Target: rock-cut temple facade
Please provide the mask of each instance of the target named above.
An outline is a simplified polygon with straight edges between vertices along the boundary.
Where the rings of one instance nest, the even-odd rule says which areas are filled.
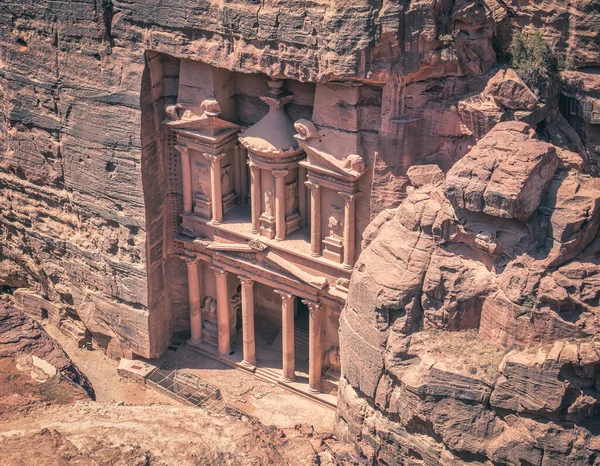
[[[323,392],[334,396],[339,376],[339,317],[347,296],[349,279],[360,248],[360,237],[368,219],[369,183],[356,124],[362,85],[347,83],[295,86],[293,81],[252,76],[263,86],[257,100],[263,113],[252,125],[239,120],[239,107],[228,97],[237,93],[229,73],[198,62],[181,61],[177,102],[167,105],[163,124],[165,151],[171,167],[170,192],[175,194],[171,213],[174,221],[173,254],[186,264],[186,283],[189,300],[189,345],[210,356],[316,396]]]

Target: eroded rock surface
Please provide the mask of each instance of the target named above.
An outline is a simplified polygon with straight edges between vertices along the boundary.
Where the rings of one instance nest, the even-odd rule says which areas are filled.
[[[598,314],[600,249],[598,232],[600,192],[598,180],[567,164],[560,164],[556,146],[540,141],[531,127],[520,121],[511,121],[497,124],[477,145],[448,171],[445,180],[415,187],[393,215],[389,212],[365,238],[365,247],[351,280],[347,305],[342,314],[340,336],[343,373],[340,395],[340,435],[377,444],[373,456],[390,464],[421,459],[426,464],[462,464],[473,461],[484,464],[596,464],[598,452],[596,418],[600,411]]]
[[[7,413],[25,411],[35,408],[37,404],[69,403],[78,400],[94,399],[94,391],[90,382],[63,350],[59,343],[49,336],[40,324],[12,306],[0,300],[0,370],[1,376],[0,389],[0,413],[6,417]]]

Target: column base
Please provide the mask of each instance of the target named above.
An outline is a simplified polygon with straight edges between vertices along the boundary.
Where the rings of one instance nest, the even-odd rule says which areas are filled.
[[[252,229],[251,232],[252,234],[256,234],[255,235],[260,233],[261,232],[257,229],[255,230],[256,229]]]
[[[221,223],[221,221],[218,221],[213,219],[208,222],[214,225],[220,225]]]
[[[223,353],[218,350],[217,349],[217,354],[224,357],[228,357],[230,355],[231,351]]]
[[[284,238],[275,237],[274,239],[277,241],[283,241],[286,239]]]
[[[322,393],[321,388],[317,389],[310,387],[309,386],[308,392],[312,394],[318,394]]]
[[[192,345],[193,346],[197,346],[203,343],[203,339],[201,338],[197,340],[192,340],[191,338],[187,340],[186,344]]]
[[[354,265],[343,264],[343,268],[347,270],[352,270],[354,267]]]
[[[249,370],[253,371],[256,369],[256,365],[254,362],[254,364],[245,360],[244,359],[241,363],[244,367],[249,369]]]
[[[319,253],[311,252],[310,254],[311,256],[316,258],[321,257],[321,253]]]
[[[280,379],[281,382],[287,383],[291,383],[295,382],[296,378],[294,375],[294,377],[290,379],[286,377],[282,376]]]

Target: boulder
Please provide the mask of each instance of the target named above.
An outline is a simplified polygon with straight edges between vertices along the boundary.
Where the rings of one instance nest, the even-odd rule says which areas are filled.
[[[407,172],[407,177],[413,186],[418,187],[430,184],[436,184],[442,182],[444,179],[444,174],[438,165],[414,165],[409,168]]]
[[[498,125],[477,144],[475,148],[453,166],[446,176],[445,194],[455,207],[503,218],[514,218],[525,222],[538,207],[548,184],[558,167],[559,160],[556,154],[556,149],[551,145],[537,140],[533,131],[527,124],[520,122],[506,122]]]
[[[489,80],[485,89],[482,94],[490,97],[499,105],[510,110],[525,110],[532,111],[536,108],[538,100],[537,96],[526,85],[513,69],[509,68],[505,70],[501,70],[493,77]]]

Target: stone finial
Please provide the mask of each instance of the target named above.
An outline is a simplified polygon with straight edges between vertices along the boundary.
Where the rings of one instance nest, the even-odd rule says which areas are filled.
[[[311,138],[318,137],[318,131],[315,125],[311,121],[304,119],[299,119],[294,123],[294,127],[298,134],[296,136],[297,139],[306,140]]]
[[[201,108],[203,112],[203,118],[210,117],[217,117],[221,114],[222,110],[217,100],[213,97],[206,98],[201,104]]]

